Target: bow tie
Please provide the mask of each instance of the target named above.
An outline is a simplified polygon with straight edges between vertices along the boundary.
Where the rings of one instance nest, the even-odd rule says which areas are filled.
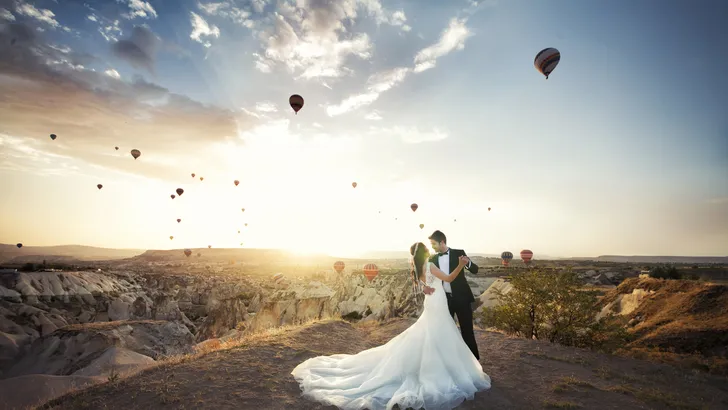
[[[442,252],[438,253],[438,257],[445,256],[443,255],[448,255],[449,251],[449,250],[445,252]]]

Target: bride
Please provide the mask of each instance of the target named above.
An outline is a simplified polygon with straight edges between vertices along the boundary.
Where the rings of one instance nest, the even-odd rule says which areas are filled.
[[[302,362],[291,373],[299,383],[304,396],[327,405],[333,405],[346,410],[391,410],[396,404],[401,409],[453,409],[466,399],[472,400],[475,392],[491,388],[490,377],[484,373],[480,364],[463,340],[448,309],[446,297],[442,285],[442,281],[452,282],[466,265],[467,258],[461,256],[457,269],[449,276],[428,261],[429,252],[424,244],[416,243],[410,248],[414,269],[411,274],[420,282],[436,289],[434,293],[425,296],[424,309],[418,320],[406,330],[383,345],[351,355],[342,354],[315,357]]]

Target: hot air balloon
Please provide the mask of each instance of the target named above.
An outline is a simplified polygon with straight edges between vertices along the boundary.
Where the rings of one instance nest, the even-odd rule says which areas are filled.
[[[50,138],[53,140],[55,140],[57,138],[56,134],[50,134]]]
[[[211,247],[211,245],[208,245],[208,249],[212,248]]]
[[[374,264],[370,263],[365,265],[363,270],[364,274],[369,281],[371,281],[378,275],[379,271],[378,267]]]
[[[245,208],[241,208],[241,211],[244,212],[245,212]]]
[[[294,94],[289,97],[289,103],[290,105],[297,115],[297,112],[302,108],[304,104],[304,100],[300,95]]]
[[[234,185],[237,186],[239,185],[239,180],[234,180]]]
[[[192,254],[192,251],[188,248],[184,250],[184,254],[188,257]]]
[[[342,261],[336,261],[333,266],[334,269],[337,273],[341,273],[345,268],[345,263]]]
[[[132,149],[131,151],[131,155],[133,156],[135,160],[141,155],[141,152],[137,149]]]
[[[282,282],[284,280],[284,276],[283,273],[279,273],[281,272],[274,274],[272,277],[273,281],[278,284]]]
[[[238,230],[237,233],[240,234],[240,230]]]
[[[491,211],[491,207],[488,207],[488,211]]]
[[[352,184],[351,184],[353,188],[356,188],[357,186],[357,182],[352,182]]]
[[[18,248],[22,248],[23,246],[23,244],[21,243],[17,243],[16,246]]]
[[[115,146],[115,150],[119,150],[119,147],[117,146]]]
[[[419,226],[421,230],[422,229],[424,228],[424,224],[420,224]]]
[[[503,266],[509,266],[509,263],[513,257],[513,255],[512,253],[508,251],[504,251],[501,255],[502,261]]]
[[[243,243],[241,241],[240,246],[243,246]]]
[[[196,174],[195,173],[191,173],[191,177],[194,178]]]
[[[205,179],[202,177],[199,178],[201,182],[202,181]]]
[[[179,218],[176,220],[179,224],[181,221],[181,219]]]
[[[176,195],[174,194],[172,194],[170,195],[171,199],[175,199]]]
[[[553,48],[547,48],[540,51],[536,56],[534,61],[534,65],[537,70],[544,75],[547,80],[551,72],[555,69],[558,64],[560,60],[560,53],[557,49]]]
[[[101,184],[97,184],[97,187],[99,190],[102,189],[103,185]]]
[[[180,196],[184,193],[184,190],[181,188],[177,188],[176,191],[177,195]]]
[[[173,240],[174,236],[170,236],[170,238],[169,236],[170,240]]]
[[[455,222],[458,220],[454,219],[454,223]]]
[[[246,223],[243,225],[247,227],[248,225],[248,223]]]
[[[410,207],[414,213],[418,208],[418,205],[416,203],[412,203]]]
[[[529,265],[531,261],[533,256],[533,252],[531,250],[525,249],[520,252],[520,256],[525,265]]]

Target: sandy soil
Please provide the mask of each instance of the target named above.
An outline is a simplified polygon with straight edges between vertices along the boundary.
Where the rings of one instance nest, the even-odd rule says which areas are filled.
[[[302,361],[321,354],[352,353],[384,343],[412,324],[411,319],[397,319],[380,325],[366,324],[354,325],[341,321],[320,322],[249,342],[245,345],[226,350],[215,351],[195,359],[150,369],[129,378],[97,386],[54,400],[43,407],[50,409],[126,409],[135,408],[186,409],[200,408],[231,409],[336,409],[330,406],[323,406],[300,397],[299,387],[290,374],[291,370]],[[684,370],[668,365],[613,356],[536,341],[511,338],[498,333],[476,330],[483,369],[491,376],[493,384],[489,391],[478,393],[473,401],[466,401],[457,409],[521,409],[554,408],[611,409],[728,409],[728,379]]]

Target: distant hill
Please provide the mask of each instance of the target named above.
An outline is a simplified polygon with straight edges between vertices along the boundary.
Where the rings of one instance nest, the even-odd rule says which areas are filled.
[[[18,249],[16,245],[0,244],[0,263],[29,263],[27,262],[40,263],[45,258],[48,262],[55,261],[70,261],[74,260],[81,261],[109,260],[129,258],[141,254],[145,250],[137,249],[119,249],[103,248],[79,245],[41,246],[24,246]]]
[[[728,256],[660,256],[638,255],[629,256],[615,255],[603,255],[596,257],[573,257],[568,259],[575,260],[589,260],[607,262],[630,263],[681,263],[685,264],[716,263],[728,263]]]

